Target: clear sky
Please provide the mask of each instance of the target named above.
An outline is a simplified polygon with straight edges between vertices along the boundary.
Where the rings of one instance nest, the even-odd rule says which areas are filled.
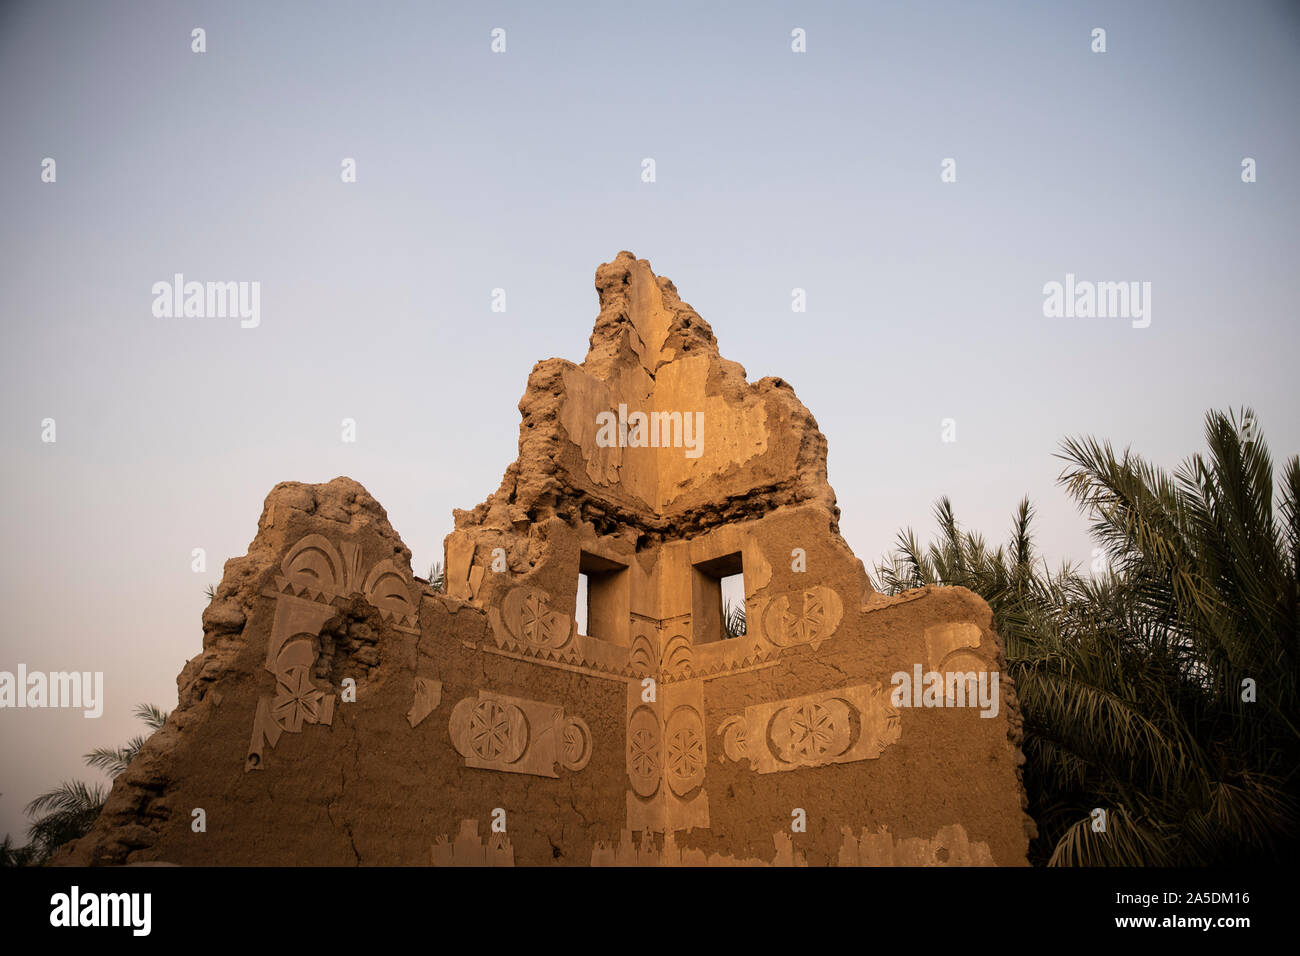
[[[72,711],[0,711],[0,831],[25,836],[24,803],[63,778],[102,779],[80,756],[135,734],[134,703],[176,704],[175,675],[200,649],[204,590],[251,541],[264,496],[277,481],[355,477],[384,505],[423,574],[440,555],[454,507],[473,507],[495,489],[516,451],[519,400],[533,362],[556,355],[581,362],[596,313],[593,269],[627,248],[671,278],[753,380],[775,374],[789,381],[826,433],[845,537],[869,567],[908,524],[929,536],[933,501],[948,493],[964,523],[1002,541],[1022,494],[1039,507],[1038,542],[1052,563],[1090,559],[1085,524],[1055,483],[1061,438],[1092,433],[1172,466],[1200,447],[1204,411],[1251,404],[1277,460],[1299,450],[1296,284],[1300,226],[1300,7],[1293,3],[357,3],[11,2],[0,5],[0,454],[3,459],[0,669],[104,671],[105,713],[96,721]],[[193,280],[261,282],[260,326],[245,330],[237,318],[155,318],[151,287],[178,272]],[[1151,282],[1151,325],[1140,329],[1124,318],[1045,318],[1043,286],[1070,273],[1082,280]],[[340,441],[340,419],[357,420],[357,442]],[[191,572],[193,548],[207,549],[207,573]],[[1242,183],[1242,158],[1257,161],[1257,183]],[[792,288],[806,289],[807,312],[792,313]],[[342,159],[356,159],[357,182],[341,182]],[[506,289],[506,313],[491,312],[492,289]],[[191,52],[193,28],[206,29],[206,53]],[[956,419],[956,442],[941,442],[942,419]],[[956,160],[957,182],[940,181],[944,159]],[[642,159],[655,159],[656,182],[642,183]],[[793,29],[806,30],[806,53],[791,51]],[[56,420],[56,443],[41,441],[44,418]],[[1091,52],[1096,27],[1106,29],[1106,53]],[[44,158],[55,159],[56,182],[41,181]],[[505,29],[505,53],[490,50],[496,27]]]

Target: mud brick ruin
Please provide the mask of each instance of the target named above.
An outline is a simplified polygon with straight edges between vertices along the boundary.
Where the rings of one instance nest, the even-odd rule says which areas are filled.
[[[790,386],[776,377],[748,383],[742,366],[721,357],[711,328],[648,263],[624,252],[595,272],[601,310],[583,364],[552,358],[534,366],[521,402],[519,453],[496,493],[472,510],[458,512],[445,545],[445,591],[411,575],[409,551],[376,501],[354,480],[278,484],[268,496],[248,555],[231,560],[204,618],[203,650],[179,675],[179,705],[113,787],[106,809],[90,834],[61,851],[62,863],[526,865],[715,864],[840,865],[1024,865],[1032,829],[1020,776],[1021,725],[1012,682],[1002,674],[996,715],[971,707],[894,706],[891,678],[901,672],[1001,673],[1004,655],[986,603],[963,588],[927,588],[891,598],[878,594],[838,531],[838,507],[826,473],[826,440]],[[742,572],[747,633],[725,636],[720,580]],[[577,631],[579,574],[587,579],[587,635]],[[196,807],[206,813],[205,833],[191,827]]]

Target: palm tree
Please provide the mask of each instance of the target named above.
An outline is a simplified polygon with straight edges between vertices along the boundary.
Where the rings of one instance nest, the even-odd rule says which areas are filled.
[[[1161,624],[1153,638],[1197,673],[1199,683],[1225,710],[1226,722],[1215,730],[1227,742],[1265,757],[1267,770],[1294,776],[1300,754],[1300,591],[1300,458],[1294,457],[1284,466],[1278,510],[1275,515],[1273,466],[1267,447],[1256,431],[1254,412],[1246,409],[1240,417],[1216,413],[1207,415],[1205,428],[1210,457],[1194,454],[1171,476],[1126,452],[1118,458],[1109,445],[1090,440],[1065,441],[1063,457],[1069,464],[1061,479],[1082,510],[1094,518],[1093,533],[1132,588],[1134,599],[1146,617]],[[1251,700],[1242,687],[1248,680],[1260,690]]]
[[[724,604],[722,619],[723,620],[724,640],[743,636],[746,632],[746,610],[743,602],[734,603],[728,600]]]
[[[14,845],[10,836],[6,834],[0,844],[0,868],[17,867],[29,865],[32,861],[33,851],[32,846],[19,847]]]
[[[1201,864],[1281,857],[1281,846],[1300,830],[1296,791],[1300,739],[1295,726],[1297,687],[1297,566],[1300,562],[1300,459],[1285,466],[1276,519],[1271,462],[1248,410],[1239,417],[1213,412],[1205,418],[1209,456],[1193,455],[1172,477],[1127,451],[1121,455],[1089,438],[1064,441],[1062,484],[1093,522],[1092,531],[1112,566],[1093,578],[1066,566],[1054,574],[1036,562],[1030,531],[1032,508],[1022,500],[1008,544],[991,551],[980,536],[960,530],[947,498],[936,507],[942,538],[923,549],[909,528],[876,572],[882,589],[891,592],[930,583],[965,585],[990,602],[1025,719],[1025,782],[1040,834],[1030,852],[1035,861],[1056,864]],[[1105,830],[1096,829],[1097,810],[1104,811]]]
[[[42,862],[64,843],[85,835],[98,817],[109,793],[102,785],[89,785],[81,781],[66,782],[35,798],[26,807],[27,814],[35,818],[28,830],[29,846],[19,849],[13,848],[8,834],[0,846],[0,865],[22,865]],[[114,778],[124,771],[143,746],[148,735],[137,735],[121,748],[98,748],[84,756],[87,765],[102,770]],[[133,714],[146,723],[151,733],[162,727],[168,714],[152,704],[139,704]]]
[[[100,769],[113,778],[123,772],[145,743],[148,735],[136,735],[125,746],[117,748],[97,748],[83,757],[88,766]],[[161,728],[167,719],[168,714],[152,704],[140,704],[135,708],[134,715],[145,723],[150,729],[151,733]]]
[[[26,812],[36,818],[29,828],[29,847],[34,861],[43,862],[59,847],[70,840],[79,838],[89,831],[98,817],[107,798],[107,792],[102,785],[91,786],[81,781],[65,781],[52,790],[40,795],[28,804]]]

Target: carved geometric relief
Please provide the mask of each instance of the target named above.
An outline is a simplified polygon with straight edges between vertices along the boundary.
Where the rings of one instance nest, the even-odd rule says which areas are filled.
[[[627,766],[632,788],[638,796],[649,798],[658,790],[661,778],[661,738],[658,717],[649,705],[641,705],[635,709],[628,721],[627,738]]]
[[[761,613],[762,632],[772,644],[783,647],[810,644],[815,651],[822,642],[833,634],[842,619],[843,605],[837,593],[829,587],[817,586],[802,591],[779,596],[769,601]]]
[[[275,673],[277,682],[276,691],[271,703],[270,712],[272,719],[287,733],[300,733],[304,723],[332,723],[334,694],[327,695],[315,686],[311,677],[311,670],[316,656],[310,640],[300,639],[286,644],[278,656]]]
[[[645,615],[632,613],[631,622],[634,636],[629,650],[629,664],[633,674],[650,674],[661,669],[665,672],[662,676],[666,678],[671,676],[680,679],[690,672],[695,665],[695,655],[696,649],[686,634],[690,633],[691,615],[685,614],[663,619],[652,618]]]
[[[274,696],[259,699],[244,771],[263,769],[266,750],[274,748],[282,732],[299,733],[306,724],[331,724],[336,694],[316,686],[311,674],[317,663],[316,643],[321,627],[336,614],[335,604],[359,592],[395,629],[418,635],[418,609],[411,596],[408,576],[389,558],[376,563],[364,577],[362,573],[362,548],[354,542],[343,542],[336,546],[321,534],[309,534],[298,540],[285,554],[273,587],[262,593],[277,600],[264,666],[275,678]]]
[[[669,786],[676,795],[684,797],[703,785],[706,766],[703,718],[693,707],[678,707],[668,719],[665,734],[665,761]]]
[[[664,647],[661,664],[665,670],[676,671],[690,668],[693,663],[693,646],[690,640],[683,635],[678,634],[670,637]]]
[[[275,748],[282,732],[301,733],[304,724],[332,724],[335,696],[316,687],[310,675],[310,671],[314,656],[308,656],[308,665],[290,667],[276,674],[276,694],[271,697],[264,696],[259,699],[255,714],[253,730],[244,771],[264,769],[266,750]],[[293,656],[297,656],[304,646],[310,655],[310,645],[305,642],[296,642],[285,648]]]
[[[336,593],[343,588],[347,576],[343,561],[338,551],[328,539],[318,534],[310,534],[299,540],[286,554],[281,565],[283,575],[300,591],[312,597],[321,592]]]
[[[585,767],[592,753],[592,738],[587,724],[579,718],[564,715],[563,707],[481,690],[477,697],[462,699],[451,711],[449,729],[453,746],[464,758],[467,767],[558,778],[555,763],[576,771]]]
[[[924,634],[927,651],[929,669],[933,671],[983,671],[988,669],[988,662],[975,652],[982,642],[982,632],[978,626],[970,622],[955,622],[942,625],[933,625],[926,628]]]
[[[748,757],[752,769],[760,773],[779,772],[876,758],[902,736],[899,712],[889,703],[889,696],[878,684],[854,686],[780,701],[749,705],[743,715],[730,716],[720,723],[717,733],[723,736],[723,749],[727,759],[735,761]]]
[[[644,639],[630,647],[577,633],[576,621],[572,615],[554,609],[548,591],[533,587],[518,587],[510,590],[499,600],[487,607],[487,617],[496,649],[485,648],[490,653],[505,652],[505,656],[521,656],[543,666],[554,666],[569,670],[578,669],[598,675],[645,676],[653,670]]]
[[[324,623],[334,615],[334,609],[313,600],[281,595],[278,600],[268,642],[265,669],[275,677],[274,694],[260,697],[256,708],[251,739],[245,762],[245,772],[264,769],[266,752],[276,746],[282,733],[300,733],[306,724],[332,724],[335,694],[317,687],[311,674],[316,662],[313,640]]]
[[[362,592],[368,602],[380,612],[381,618],[392,623],[400,630],[415,630],[416,618],[416,608],[411,598],[409,587],[405,578],[391,559],[385,559],[372,568],[362,588]]]
[[[717,733],[723,737],[723,744],[724,756],[718,759],[738,762],[748,757],[747,728],[745,715],[733,715],[724,719],[719,726]]]
[[[585,721],[576,717],[567,717],[561,729],[559,761],[569,771],[581,771],[591,759],[593,750],[591,732]]]
[[[470,706],[467,727],[461,739],[466,741],[471,752],[481,761],[490,762],[513,763],[519,759],[527,748],[528,738],[528,724],[521,707],[492,698],[481,698]]]
[[[625,757],[630,789],[626,796],[627,816],[626,825],[629,830],[665,833],[709,825],[708,798],[704,788],[707,759],[706,735],[703,720],[703,681],[693,681],[659,685],[657,698],[652,701],[643,701],[641,684],[629,683]]]
[[[832,760],[849,749],[850,737],[850,712],[848,703],[840,698],[810,701],[778,710],[768,732],[779,761],[786,763],[808,766],[817,766]]]
[[[363,577],[361,573],[362,552],[358,544],[344,541],[337,547],[321,534],[308,534],[301,539],[285,554],[272,596],[289,595],[328,604],[358,592],[379,611],[381,618],[399,630],[418,634],[418,608],[411,595],[411,583],[406,573],[391,558],[380,561]]]
[[[501,602],[501,618],[505,627],[516,640],[531,647],[558,650],[566,646],[576,630],[574,620],[570,615],[550,609],[551,596],[540,588],[522,587],[512,589]]]
[[[629,654],[629,664],[634,673],[641,674],[649,674],[658,668],[658,653],[653,641],[647,634],[642,633],[634,637]]]

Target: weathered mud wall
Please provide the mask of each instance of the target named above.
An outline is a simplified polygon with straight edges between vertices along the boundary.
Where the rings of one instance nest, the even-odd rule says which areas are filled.
[[[873,593],[862,565],[840,537],[834,494],[826,480],[826,441],[789,386],[775,378],[749,384],[741,367],[720,357],[711,329],[644,261],[625,253],[596,271],[602,309],[583,365],[553,359],[536,365],[521,403],[520,453],[496,494],[471,511],[460,511],[446,545],[446,593],[411,575],[410,554],[377,502],[350,478],[319,485],[281,483],[270,493],[248,556],[230,561],[204,621],[204,649],[179,676],[179,706],[116,784],[92,833],[62,851],[63,863],[304,864],[1024,864],[1033,824],[1024,812],[1018,708],[987,605],[963,588],[931,588],[890,599]],[[730,638],[722,627],[720,580],[738,572],[744,577],[745,632]],[[653,445],[624,419],[636,411],[666,424]],[[961,675],[946,697],[910,684],[929,675]],[[587,634],[578,632],[578,574],[587,578]],[[677,427],[688,415],[702,427],[692,435]],[[201,807],[207,829],[191,825]]]

